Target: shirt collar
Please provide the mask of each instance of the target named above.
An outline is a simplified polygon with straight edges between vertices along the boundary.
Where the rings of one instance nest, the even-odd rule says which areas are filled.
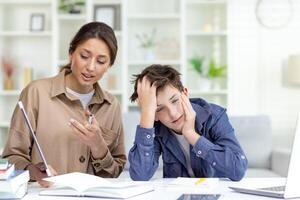
[[[62,94],[64,94],[71,100],[75,100],[74,96],[72,95],[68,95],[67,91],[66,93],[65,76],[70,73],[71,73],[71,70],[69,68],[65,68],[56,76],[54,78],[52,82],[51,96],[52,98],[58,96]],[[105,100],[109,103],[111,104],[113,100],[113,98],[103,91],[98,82],[94,84],[95,93],[91,100],[90,104],[100,104]]]
[[[208,118],[211,114],[211,111],[205,108],[200,105],[191,102],[191,104],[193,108],[196,113],[195,126],[196,129],[199,129],[197,130],[199,134],[199,130],[200,132],[203,126],[204,122],[206,122]]]

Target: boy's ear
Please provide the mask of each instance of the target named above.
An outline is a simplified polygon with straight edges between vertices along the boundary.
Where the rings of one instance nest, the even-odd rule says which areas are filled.
[[[189,97],[189,92],[187,88],[185,87],[184,86],[183,93],[184,94],[188,97]]]

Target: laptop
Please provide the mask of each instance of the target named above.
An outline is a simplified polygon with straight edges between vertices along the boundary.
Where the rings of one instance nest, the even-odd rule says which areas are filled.
[[[288,176],[287,176],[285,185],[275,185],[268,187],[259,188],[235,187],[228,187],[231,189],[237,192],[245,193],[250,194],[266,196],[280,198],[293,198],[300,197],[299,181],[300,179],[300,114],[299,112],[298,116],[294,139],[292,149],[289,165],[288,172]]]

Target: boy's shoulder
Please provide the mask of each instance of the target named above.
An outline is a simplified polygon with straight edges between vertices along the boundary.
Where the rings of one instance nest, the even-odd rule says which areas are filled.
[[[207,111],[212,114],[215,114],[220,112],[224,112],[226,109],[223,107],[219,105],[212,103],[207,102],[207,101],[201,98],[190,98],[190,101],[191,103],[201,107],[203,109]]]
[[[205,118],[207,120],[203,120],[205,121],[210,119],[213,122],[218,121],[218,119],[225,113],[226,115],[226,108],[216,104],[207,102],[207,101],[201,98],[191,98],[190,101],[196,112],[196,115],[201,115],[201,118]],[[198,107],[196,110],[195,107]],[[206,116],[203,115],[208,115]],[[200,113],[199,111],[200,109]]]

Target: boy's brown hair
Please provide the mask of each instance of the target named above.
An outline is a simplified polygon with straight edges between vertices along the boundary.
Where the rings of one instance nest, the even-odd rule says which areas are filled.
[[[180,75],[181,75],[178,71],[169,65],[165,65],[155,64],[152,65],[147,67],[139,74],[133,75],[135,79],[131,82],[134,83],[134,91],[130,98],[131,102],[133,102],[138,98],[137,87],[138,82],[144,77],[147,76],[148,80],[150,81],[151,85],[155,82],[155,83],[157,87],[157,91],[164,88],[165,86],[170,85],[171,85],[176,88],[180,91],[183,91],[184,89],[183,85],[180,79]]]

